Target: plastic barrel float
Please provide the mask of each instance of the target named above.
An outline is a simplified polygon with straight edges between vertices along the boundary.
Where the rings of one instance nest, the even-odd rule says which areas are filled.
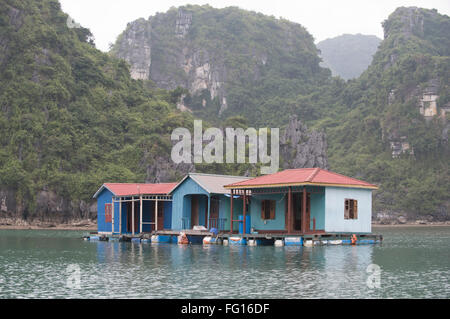
[[[219,238],[210,236],[207,236],[203,238],[203,243],[204,245],[208,245],[221,244],[221,240]]]
[[[356,245],[357,243],[357,237],[354,233],[351,237],[351,243],[352,245]]]
[[[285,245],[286,246],[303,246],[303,237],[288,237],[284,239]]]
[[[245,238],[237,237],[229,237],[229,245],[246,245],[247,243],[246,239]]]
[[[186,234],[184,233],[180,233],[180,235],[178,237],[178,244],[181,245],[187,245],[189,244],[189,240]]]
[[[284,240],[280,239],[276,240],[275,239],[274,246],[277,247],[284,247]]]
[[[151,238],[151,243],[157,244],[158,243],[170,243],[172,241],[171,236],[165,235],[153,235]]]

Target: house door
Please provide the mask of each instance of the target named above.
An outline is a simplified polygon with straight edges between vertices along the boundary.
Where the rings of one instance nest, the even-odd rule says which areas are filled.
[[[139,203],[135,202],[136,203],[128,202],[127,205],[127,232],[130,233],[132,232],[132,225],[133,221],[132,212],[132,206],[134,203],[134,228],[136,234],[140,231],[139,226],[140,225],[139,221],[140,216],[139,211]]]
[[[294,231],[301,231],[302,210],[301,203],[301,195],[300,193],[297,193],[293,194],[293,206],[294,224],[294,228],[293,226]]]
[[[191,227],[192,229],[194,225],[195,226],[199,224],[199,204],[198,197],[194,195],[192,195],[191,198]]]
[[[219,199],[215,198],[211,198],[210,209],[210,217],[209,228],[215,228],[219,229],[220,228],[218,223],[219,217]]]
[[[306,219],[305,223],[306,225],[306,229],[304,230],[302,229],[301,231],[305,233],[310,231],[310,200],[311,198],[310,193],[307,193],[306,208]],[[302,212],[303,204],[303,195],[301,192],[299,195],[300,197],[300,202],[301,210]],[[301,230],[301,227],[300,228]]]
[[[294,228],[293,226],[294,231],[298,231],[307,232],[310,230],[310,193],[307,193],[306,210],[306,230],[302,230],[302,222],[303,200],[303,194],[301,193],[297,193],[293,194],[293,211],[294,219],[293,217]]]
[[[157,230],[163,230],[164,228],[164,202],[158,202],[158,213],[157,211],[158,225]]]
[[[127,233],[131,233],[132,231],[132,215],[131,217],[132,211],[132,207],[130,202],[128,202],[127,205],[127,224],[126,231]]]

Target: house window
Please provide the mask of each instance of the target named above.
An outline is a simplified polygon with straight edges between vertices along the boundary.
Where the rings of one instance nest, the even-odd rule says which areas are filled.
[[[358,217],[358,201],[353,199],[345,199],[345,209],[344,218],[347,219],[357,219]]]
[[[271,220],[275,219],[275,213],[276,201],[274,200],[263,200],[261,203],[261,218],[264,220]]]
[[[105,204],[105,222],[107,223],[111,223],[112,221],[112,204],[108,203],[110,204],[106,203],[108,204]]]

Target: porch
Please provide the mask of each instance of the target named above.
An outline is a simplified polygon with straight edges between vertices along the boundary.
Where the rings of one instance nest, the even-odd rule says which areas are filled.
[[[232,226],[230,227],[234,230],[233,223],[243,222],[243,235],[248,234],[266,236],[287,235],[291,236],[300,235],[316,235],[325,234],[325,191],[324,187],[307,186],[291,186],[287,187],[272,187],[241,189],[231,189],[230,217]],[[234,199],[237,196],[242,199],[243,203],[242,211],[243,221],[234,218],[237,216],[233,213]],[[251,224],[248,228],[249,218]]]
[[[182,230],[192,230],[196,226],[203,226],[208,230],[214,228],[220,231],[224,231],[226,228],[227,218],[221,216],[221,206],[227,205],[222,201],[226,201],[225,197],[220,195],[202,194],[189,194],[184,196],[183,200],[184,204],[182,223]]]
[[[106,219],[110,221],[113,235],[119,235],[124,234],[133,236],[135,235],[149,233],[166,229],[170,229],[171,225],[171,207],[172,197],[169,195],[141,195],[139,196],[129,196],[125,197],[119,196],[113,196],[111,206],[105,210]]]

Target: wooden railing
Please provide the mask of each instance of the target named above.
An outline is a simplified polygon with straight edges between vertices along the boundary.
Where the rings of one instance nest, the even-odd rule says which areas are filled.
[[[210,218],[209,223],[209,229],[214,228],[218,229],[219,231],[223,231],[225,228],[225,223],[227,219],[223,218]]]
[[[219,230],[219,231],[223,231],[225,228],[225,224],[227,220],[226,218],[210,218],[209,223],[209,228],[207,229],[215,228]],[[192,228],[191,221],[192,220],[188,217],[184,217],[186,218],[182,218],[182,229],[187,230]]]

